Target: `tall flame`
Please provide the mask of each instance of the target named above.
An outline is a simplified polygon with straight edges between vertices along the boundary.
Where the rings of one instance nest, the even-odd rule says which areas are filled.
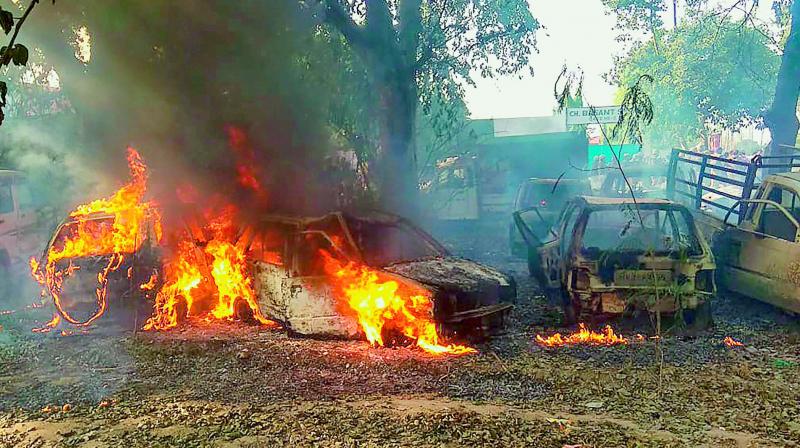
[[[86,326],[104,314],[107,304],[107,278],[110,273],[119,269],[126,255],[137,251],[145,239],[143,229],[148,218],[153,217],[155,237],[160,240],[162,231],[159,216],[154,203],[144,201],[147,181],[147,168],[136,149],[128,147],[127,157],[131,180],[109,197],[78,206],[69,216],[75,221],[75,230],[66,236],[63,241],[58,241],[52,245],[42,261],[31,259],[30,264],[33,277],[50,291],[57,311],[66,321],[75,325]],[[107,265],[97,274],[98,286],[96,290],[97,309],[93,315],[84,321],[78,321],[63,308],[61,291],[64,280],[78,269],[72,262],[73,258],[92,256],[110,256]],[[99,214],[108,215],[113,219],[110,227],[99,225],[90,218]],[[70,261],[66,266],[59,262]]]
[[[374,346],[384,346],[384,334],[388,331],[394,331],[416,341],[416,345],[430,354],[463,354],[476,352],[473,348],[459,345],[441,345],[435,324],[432,320],[432,302],[430,292],[421,288],[416,288],[405,284],[401,285],[395,280],[383,278],[387,275],[368,267],[351,262],[344,265],[325,251],[320,251],[326,272],[336,288],[338,296],[345,300],[349,311],[355,315],[368,341]]]
[[[230,228],[232,224],[233,214],[229,208],[208,222],[205,229],[214,235],[202,248],[188,238],[180,241],[173,257],[165,263],[165,284],[157,295],[153,314],[144,326],[144,330],[162,330],[175,327],[190,317],[201,320],[230,320],[237,316],[237,306],[247,306],[254,320],[262,324],[271,326],[277,324],[265,318],[259,308],[252,285],[252,279],[248,271],[244,250],[232,242],[233,238]]]

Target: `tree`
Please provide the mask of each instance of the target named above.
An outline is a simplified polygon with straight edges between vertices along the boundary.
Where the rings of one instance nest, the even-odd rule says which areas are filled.
[[[12,62],[16,66],[22,66],[26,65],[29,57],[29,51],[27,47],[21,44],[16,42],[24,22],[28,19],[33,10],[40,0],[31,0],[27,7],[19,18],[15,19],[12,11],[5,10],[0,6],[0,27],[6,35],[13,33],[8,44],[0,48],[0,67],[8,67]],[[0,124],[2,124],[4,117],[3,109],[6,105],[8,88],[6,82],[0,81]]]
[[[385,207],[403,213],[416,215],[417,179],[416,154],[414,140],[418,106],[428,109],[435,99],[443,105],[463,96],[463,83],[472,83],[474,75],[489,77],[499,74],[518,73],[528,65],[531,53],[535,50],[535,31],[540,27],[529,11],[527,2],[522,0],[454,0],[444,1],[420,0],[322,0],[325,11],[324,22],[342,35],[364,66],[375,94],[380,150],[379,173],[381,193]]]
[[[656,118],[645,134],[647,143],[657,148],[666,149],[677,143],[688,145],[702,138],[707,126],[735,128],[754,122],[770,103],[779,64],[779,57],[770,47],[770,41],[762,31],[751,25],[727,20],[721,23],[712,15],[704,15],[684,22],[675,29],[663,31],[660,45],[656,47],[648,41],[637,44],[627,56],[617,61],[614,78],[621,87],[628,86],[645,74],[652,76],[654,81],[650,91]]]
[[[771,108],[764,116],[765,121],[770,129],[772,136],[772,141],[769,152],[772,155],[788,154],[794,151],[786,147],[795,147],[800,124],[797,116],[798,102],[798,96],[800,96],[800,1],[794,0],[791,6],[791,17],[789,33],[784,46],[780,68],[776,80],[775,93]]]

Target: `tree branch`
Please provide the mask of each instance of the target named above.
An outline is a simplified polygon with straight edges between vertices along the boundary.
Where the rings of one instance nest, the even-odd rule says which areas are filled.
[[[398,15],[399,23],[399,30],[398,35],[401,54],[404,60],[404,64],[415,72],[417,67],[417,52],[420,42],[420,37],[422,32],[421,13],[421,0],[400,0]]]
[[[7,56],[13,47],[23,24],[26,20],[36,5],[41,0],[31,0],[31,2],[21,18],[17,22],[15,26],[14,32],[9,43],[6,48],[4,53],[0,56],[0,60],[6,61]],[[10,60],[10,57],[7,58]]]
[[[356,24],[340,0],[324,0],[326,5],[325,12],[325,22],[337,29],[354,48],[362,49],[367,45],[367,40],[363,28]]]
[[[391,14],[387,0],[365,0],[366,8],[366,27],[373,32],[384,33],[388,30],[394,31]]]

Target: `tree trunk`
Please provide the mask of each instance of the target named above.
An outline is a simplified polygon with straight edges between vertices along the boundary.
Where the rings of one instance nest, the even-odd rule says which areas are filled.
[[[765,121],[772,134],[772,140],[767,155],[786,155],[795,152],[789,148],[795,146],[798,130],[800,126],[797,116],[798,97],[800,93],[800,0],[795,0],[791,7],[791,29],[784,50],[781,64],[776,83],[775,95],[771,109],[765,115]]]
[[[381,201],[386,210],[414,219],[418,218],[419,213],[415,140],[415,123],[417,104],[416,86],[413,79],[407,79],[402,75],[402,71],[391,71],[390,75],[380,81],[380,111],[379,115],[381,148],[379,158],[380,183],[379,185]]]

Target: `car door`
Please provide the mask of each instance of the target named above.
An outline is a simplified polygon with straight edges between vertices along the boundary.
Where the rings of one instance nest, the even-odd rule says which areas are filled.
[[[770,303],[781,308],[800,313],[800,243],[798,243],[798,222],[796,216],[800,215],[800,198],[796,192],[784,186],[778,185],[769,185],[760,199],[751,200],[748,204],[749,211],[744,222],[739,227],[729,228],[723,233],[720,240],[718,257],[722,268],[720,272],[722,284],[729,290]]]
[[[342,302],[337,299],[330,277],[326,272],[325,261],[319,250],[323,250],[342,263],[346,263],[348,258],[325,232],[317,230],[303,230],[291,236],[289,259],[291,264],[286,277],[281,279],[280,291],[282,296],[278,318],[289,330],[298,334],[337,337],[352,337],[359,334],[359,328],[356,319],[345,315],[340,308]]]
[[[529,255],[529,269],[531,274],[543,288],[550,289],[561,288],[564,268],[563,254],[569,246],[571,231],[574,226],[575,220],[579,214],[578,207],[572,203],[568,203],[563,210],[556,223],[549,232],[549,238],[543,241],[536,236],[522,217],[520,211],[514,214],[516,223],[528,246]]]

